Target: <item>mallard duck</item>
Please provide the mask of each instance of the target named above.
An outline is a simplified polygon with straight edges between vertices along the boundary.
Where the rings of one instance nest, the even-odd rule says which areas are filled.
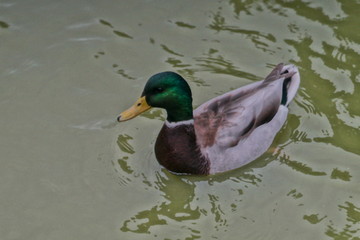
[[[158,162],[167,169],[174,173],[183,174],[196,174],[201,175],[214,174],[238,168],[254,160],[260,156],[268,149],[277,133],[285,122],[288,112],[288,105],[294,97],[300,84],[300,77],[297,66],[278,64],[264,80],[252,83],[214,98],[201,105],[193,111],[191,90],[188,84],[179,74],[172,72],[162,72],[154,75],[148,80],[140,97],[133,106],[119,115],[117,120],[121,122],[131,119],[153,107],[166,109],[167,118],[157,138],[155,145],[155,152]]]

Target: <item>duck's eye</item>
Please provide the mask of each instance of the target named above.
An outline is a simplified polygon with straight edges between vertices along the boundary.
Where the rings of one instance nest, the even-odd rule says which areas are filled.
[[[163,88],[159,87],[157,88],[156,89],[157,94],[158,93],[161,93],[165,90]]]

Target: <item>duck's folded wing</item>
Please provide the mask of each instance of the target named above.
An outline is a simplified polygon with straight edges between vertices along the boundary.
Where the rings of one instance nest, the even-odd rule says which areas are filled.
[[[215,98],[199,106],[194,112],[194,124],[197,137],[197,142],[201,148],[211,147],[215,145],[226,148],[236,146],[242,139],[247,137],[255,128],[272,120],[277,112],[282,100],[283,92],[283,86],[287,87],[286,79],[290,79],[296,72],[284,72],[284,66],[280,63],[269,75],[265,80],[251,84],[241,88],[237,89]]]

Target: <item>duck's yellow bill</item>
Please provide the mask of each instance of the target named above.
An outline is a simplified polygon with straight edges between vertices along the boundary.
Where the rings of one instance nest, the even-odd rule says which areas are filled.
[[[128,109],[121,113],[117,118],[118,122],[121,122],[129,120],[150,109],[151,108],[146,101],[145,96],[143,96],[136,101],[135,104]]]

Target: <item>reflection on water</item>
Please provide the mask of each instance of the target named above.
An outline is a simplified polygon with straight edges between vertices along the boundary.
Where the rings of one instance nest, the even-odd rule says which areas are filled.
[[[183,57],[183,55],[174,51],[175,50],[172,50],[164,44],[162,44],[160,45],[163,50],[168,53],[172,55],[177,56]]]
[[[322,1],[308,0],[284,0],[244,1],[240,0],[198,1],[135,0],[131,1],[32,1],[6,0],[0,2],[0,149],[1,155],[0,182],[0,211],[4,217],[0,218],[0,239],[262,239],[315,239],[358,240],[360,235],[360,170],[360,74],[359,1],[333,0]],[[204,177],[173,175],[158,165],[154,155],[153,148],[156,137],[166,116],[164,110],[154,109],[131,121],[120,124],[115,122],[117,114],[131,105],[141,93],[147,78],[158,72],[170,70],[178,72],[188,80],[193,91],[195,106],[222,93],[261,79],[279,62],[292,63],[299,67],[302,79],[298,94],[291,104],[288,119],[267,153],[247,166],[227,173]]]
[[[159,225],[163,225],[170,224],[174,222],[179,222],[195,220],[199,219],[200,215],[199,207],[193,207],[192,203],[195,197],[194,192],[195,185],[188,182],[181,181],[169,173],[166,175],[157,174],[157,180],[153,183],[156,190],[160,191],[163,198],[161,202],[156,205],[138,213],[130,219],[125,221],[121,229],[123,231],[128,231],[142,233],[150,233],[150,228]]]
[[[102,24],[111,28],[114,28],[112,24],[102,19],[101,19],[98,21]]]
[[[210,49],[208,53],[201,57],[195,58],[197,67],[200,67],[201,71],[204,71],[217,74],[226,74],[230,75],[244,78],[250,80],[262,80],[259,77],[247,72],[239,70],[239,67],[236,66],[229,60],[224,59],[224,57],[220,55],[215,55],[218,51],[214,49]]]
[[[308,222],[312,224],[316,224],[320,222],[325,218],[327,217],[325,216],[321,218],[317,215],[319,214],[312,214],[310,215],[304,215],[303,219],[308,221]]]
[[[118,36],[124,38],[133,39],[133,37],[126,33],[121,31],[115,30],[113,30],[113,33]],[[106,21],[102,19],[100,19],[99,22],[103,25],[109,27],[113,29],[114,28],[112,24],[107,21]]]
[[[160,198],[153,205],[151,204],[127,219],[122,224],[120,230],[124,232],[147,234],[164,239],[172,232],[182,239],[197,239],[208,235],[202,224],[198,225],[199,221],[204,221],[205,226],[211,226],[220,233],[226,232],[230,225],[231,220],[227,217],[237,212],[241,211],[242,196],[244,192],[241,188],[246,188],[250,185],[255,185],[261,182],[260,176],[256,175],[250,170],[239,175],[239,177],[234,177],[233,174],[214,176],[210,177],[180,176],[174,175],[165,170],[161,172],[156,173],[156,178],[150,181],[143,175],[139,175],[138,178],[147,183],[147,189],[151,191],[157,191]],[[118,161],[125,172],[130,175],[127,179],[135,177],[134,171],[127,166],[125,167],[124,163],[129,158],[124,158]],[[164,233],[160,226],[167,226],[167,231]],[[240,216],[246,221],[248,220],[247,216]],[[182,231],[178,232],[179,227]]]
[[[336,168],[334,168],[331,174],[331,178],[334,179],[340,179],[344,181],[350,181],[351,177],[352,177],[348,171],[343,171],[339,170]]]
[[[130,80],[134,80],[135,78],[127,74],[124,69],[118,69],[119,66],[117,64],[113,64],[114,70],[116,70],[116,73],[120,75],[125,78],[129,79]]]
[[[343,161],[358,158],[360,141],[359,98],[354,97],[359,95],[359,62],[354,60],[359,57],[359,39],[354,32],[344,34],[345,29],[350,29],[357,24],[351,10],[351,2],[329,1],[330,7],[326,7],[310,1],[283,1],[245,2],[232,0],[228,2],[223,1],[220,7],[209,15],[207,30],[203,32],[205,45],[197,55],[191,56],[179,46],[150,38],[151,44],[159,46],[166,56],[164,62],[195,85],[194,96],[218,84],[215,80],[226,76],[254,81],[261,79],[266,71],[257,72],[252,69],[244,69],[241,62],[224,50],[224,42],[231,42],[234,37],[265,54],[296,64],[301,68],[302,81],[298,96],[290,107],[290,113],[287,123],[274,141],[274,152],[270,152],[245,168],[217,176],[198,177],[175,176],[164,170],[156,173],[156,179],[149,179],[143,174],[136,175],[148,183],[148,191],[158,190],[159,200],[155,203],[151,204],[123,221],[121,228],[122,232],[145,233],[160,238],[167,239],[175,229],[182,229],[182,234],[177,233],[175,238],[188,239],[217,239],[227,233],[231,236],[237,236],[232,231],[234,224],[238,226],[256,223],[264,227],[264,222],[257,213],[247,211],[242,207],[253,208],[245,203],[261,202],[257,196],[247,195],[261,190],[266,192],[271,184],[275,184],[280,194],[271,202],[271,194],[267,193],[267,203],[263,207],[270,208],[273,203],[273,211],[285,217],[272,215],[268,221],[275,223],[276,219],[284,225],[289,218],[283,208],[290,205],[298,225],[305,229],[310,225],[319,225],[313,234],[309,230],[301,239],[317,236],[318,231],[334,239],[355,239],[360,230],[354,226],[359,222],[359,208],[349,201],[328,211],[320,206],[328,205],[337,206],[326,202],[332,193],[328,188],[337,181],[353,186],[354,172],[331,162],[326,163],[333,151],[333,157],[340,156],[332,146],[351,154]],[[188,21],[168,20],[178,27],[191,31],[199,29],[199,25]],[[132,169],[125,162],[130,159],[126,158],[118,161],[125,173],[134,176],[139,169]],[[287,233],[283,232],[276,235],[270,235],[271,230],[265,227],[259,237],[279,236],[270,239],[286,239]],[[274,178],[282,179],[285,174],[286,181],[295,182],[287,187],[280,187]],[[327,186],[324,190],[315,194],[312,189],[305,186],[302,181],[320,188]],[[319,203],[319,209],[308,210],[309,206],[320,198],[325,202]],[[352,198],[351,192],[345,190],[341,193],[344,198]],[[304,149],[310,149],[318,143],[315,151],[304,154]],[[276,165],[275,176],[265,174]],[[209,81],[199,76],[199,72],[210,76]],[[230,89],[239,87],[239,83],[232,83]],[[156,163],[154,156],[146,159]],[[157,119],[163,120],[165,115],[161,114]],[[153,119],[152,113],[144,116]],[[289,180],[298,177],[300,182]],[[272,64],[265,63],[267,68],[271,68]],[[152,151],[153,141],[148,150]],[[357,189],[353,194],[360,195]],[[346,217],[341,216],[345,209]],[[210,234],[205,231],[211,227]],[[119,143],[120,149],[125,143]],[[229,90],[221,89],[219,93]],[[140,156],[132,157],[134,161]],[[290,197],[294,202],[286,200]]]
[[[9,28],[9,24],[8,24],[5,22],[4,21],[0,21],[0,27],[3,28]]]
[[[291,168],[296,171],[298,171],[304,174],[315,176],[321,176],[326,175],[326,173],[321,171],[316,171],[312,170],[312,168],[300,162],[290,160],[290,157],[285,155],[279,157],[280,162],[285,164]]]
[[[260,49],[271,54],[275,52],[273,49],[269,49],[269,45],[266,43],[267,41],[274,42],[276,41],[275,37],[270,33],[266,34],[263,33],[258,31],[243,29],[239,28],[236,26],[227,25],[225,18],[225,17],[222,16],[220,12],[219,12],[213,16],[213,20],[211,24],[210,23],[209,28],[216,31],[217,32],[227,31],[233,33],[243,35],[250,39],[254,45],[257,49]]]
[[[360,208],[350,202],[346,202],[342,205],[339,205],[338,207],[342,216],[346,211],[346,223],[341,223],[343,224],[338,225],[333,221],[329,221],[330,223],[327,227],[325,234],[330,237],[334,239],[358,239],[358,234],[360,230],[357,225],[360,223]],[[340,226],[345,225],[342,227]]]
[[[130,136],[126,134],[124,135],[119,135],[118,140],[118,142],[117,140],[119,146],[122,151],[129,154],[133,154],[134,153],[134,149],[133,148],[129,142],[128,140],[132,140],[134,139]]]
[[[176,24],[176,25],[180,27],[188,28],[189,29],[193,29],[197,27],[190,24],[184,22],[178,21],[174,23]]]
[[[121,37],[126,38],[133,39],[133,37],[123,32],[114,30],[113,32],[118,36]]]

